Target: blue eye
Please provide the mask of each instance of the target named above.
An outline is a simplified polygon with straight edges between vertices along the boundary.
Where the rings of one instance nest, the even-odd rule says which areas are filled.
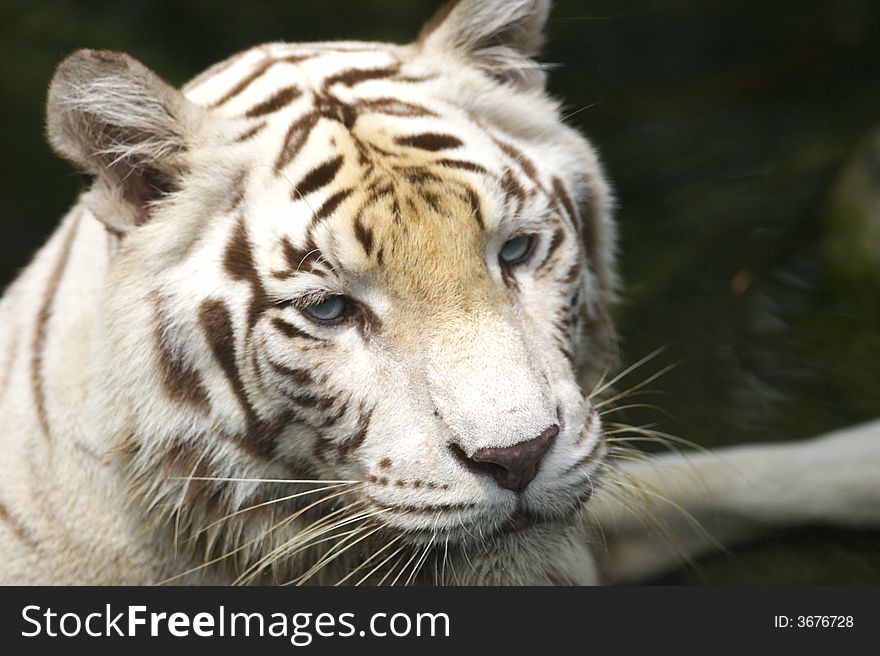
[[[521,235],[508,240],[502,247],[499,254],[501,262],[508,265],[513,265],[521,263],[527,260],[533,249],[534,235]]]
[[[344,296],[331,296],[323,300],[304,307],[303,311],[313,319],[320,322],[334,322],[339,320],[345,316],[349,308],[349,304]]]

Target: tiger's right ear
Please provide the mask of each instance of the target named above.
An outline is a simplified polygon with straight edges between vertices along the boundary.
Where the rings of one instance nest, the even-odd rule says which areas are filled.
[[[99,219],[116,232],[123,233],[147,221],[153,204],[176,188],[178,179],[186,169],[186,155],[202,119],[202,111],[184,97],[182,93],[125,53],[108,51],[80,50],[70,55],[60,64],[50,85],[47,104],[47,135],[53,149],[84,172],[95,176],[95,181],[85,201]]]
[[[416,43],[422,50],[457,55],[465,61],[484,70],[495,78],[526,87],[539,87],[545,84],[543,69],[534,59],[544,43],[544,30],[551,7],[551,0],[448,0],[423,28]]]

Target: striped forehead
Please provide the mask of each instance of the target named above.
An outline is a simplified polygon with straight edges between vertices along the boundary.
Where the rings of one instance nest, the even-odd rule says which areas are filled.
[[[395,46],[378,44],[342,43],[335,42],[322,44],[270,44],[251,49],[213,66],[184,86],[185,95],[195,103],[209,108],[219,115],[229,118],[258,117],[261,109],[254,102],[269,100],[281,90],[292,89],[294,93],[287,100],[295,100],[301,93],[318,92],[330,86],[340,85],[351,87],[363,80],[350,76],[351,71],[381,71],[388,74],[374,76],[372,80],[393,79],[402,67]]]
[[[403,63],[395,46],[337,43],[263,46],[218,65],[187,85],[187,96],[228,120],[236,142],[248,155],[246,219],[261,251],[283,252],[288,272],[311,270],[322,261],[328,269],[381,270],[384,281],[402,295],[428,298],[443,290],[460,296],[484,275],[485,239],[506,219],[523,212],[526,205],[541,199],[536,168],[514,146],[490,134],[479,122],[431,93],[433,76]]]

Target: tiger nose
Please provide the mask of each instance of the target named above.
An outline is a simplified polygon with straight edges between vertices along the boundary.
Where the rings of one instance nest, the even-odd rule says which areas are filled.
[[[471,468],[490,474],[501,487],[520,493],[528,486],[535,477],[541,460],[552,444],[559,432],[559,425],[553,424],[546,429],[537,437],[508,447],[480,448],[469,458]]]

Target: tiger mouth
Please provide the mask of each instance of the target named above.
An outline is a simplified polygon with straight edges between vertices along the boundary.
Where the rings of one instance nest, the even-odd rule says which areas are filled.
[[[552,533],[572,524],[577,511],[573,511],[565,515],[547,516],[527,511],[517,510],[502,524],[486,537],[485,542],[500,545],[504,544],[517,545],[520,539],[527,539],[532,535],[537,535],[539,531]]]
[[[538,515],[517,509],[510,517],[505,524],[498,529],[497,533],[503,535],[519,533],[528,529],[543,521]]]
[[[493,535],[497,538],[527,534],[531,529],[539,527],[548,527],[573,524],[575,518],[592,497],[594,491],[591,487],[576,497],[571,506],[566,512],[552,515],[545,515],[520,506],[494,531]]]
[[[473,524],[454,526],[445,526],[441,528],[390,528],[395,532],[400,532],[407,536],[413,543],[434,542],[447,539],[450,544],[455,543],[467,544],[475,540],[485,544],[515,541],[532,533],[536,530],[546,530],[551,531],[574,524],[578,515],[594,493],[589,489],[572,499],[565,509],[549,514],[521,505],[503,519],[490,520],[484,517],[474,518]],[[474,509],[474,505],[468,504],[468,509]]]

